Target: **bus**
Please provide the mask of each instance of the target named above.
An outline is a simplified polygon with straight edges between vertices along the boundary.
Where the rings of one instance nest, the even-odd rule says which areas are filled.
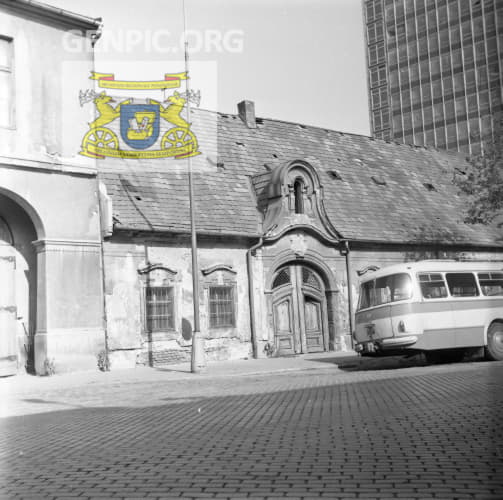
[[[390,355],[423,352],[429,362],[454,361],[461,360],[469,348],[484,348],[485,357],[490,360],[503,360],[503,261],[486,261],[425,260],[391,266],[382,269],[371,267],[372,271],[363,275],[360,280],[359,298],[355,318],[354,338],[356,352],[369,356]]]

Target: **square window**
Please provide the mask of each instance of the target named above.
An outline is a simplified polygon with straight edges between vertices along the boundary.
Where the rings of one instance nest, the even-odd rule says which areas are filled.
[[[174,329],[174,296],[173,287],[157,286],[147,286],[145,290],[146,294],[146,323],[147,331],[152,332],[165,331]]]
[[[233,327],[235,326],[234,295],[234,286],[209,286],[209,318],[210,328]]]

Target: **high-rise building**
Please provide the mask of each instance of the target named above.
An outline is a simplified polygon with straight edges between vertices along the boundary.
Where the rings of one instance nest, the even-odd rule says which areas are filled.
[[[428,145],[477,154],[483,141],[495,137],[502,113],[503,51],[503,0],[363,0],[366,34],[371,131],[374,137],[419,145]]]

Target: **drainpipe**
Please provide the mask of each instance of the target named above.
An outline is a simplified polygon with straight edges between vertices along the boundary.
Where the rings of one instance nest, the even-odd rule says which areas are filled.
[[[263,237],[261,236],[258,242],[250,248],[247,252],[247,265],[248,277],[249,293],[250,315],[250,319],[251,337],[253,358],[257,359],[258,355],[257,350],[257,339],[256,335],[255,312],[255,305],[254,292],[253,279],[252,260],[252,256],[258,248],[260,248],[263,244]]]
[[[352,274],[351,257],[350,250],[349,241],[345,240],[344,243],[345,246],[343,251],[345,256],[346,264],[347,279],[348,297],[349,323],[351,342],[351,348],[354,349],[353,326],[353,309],[352,286]]]

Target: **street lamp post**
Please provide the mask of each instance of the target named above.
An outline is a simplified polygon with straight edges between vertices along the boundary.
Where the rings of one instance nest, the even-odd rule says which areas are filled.
[[[190,155],[187,157],[189,194],[191,237],[192,274],[193,296],[193,304],[194,322],[192,335],[191,368],[191,373],[199,373],[204,366],[204,352],[203,341],[200,330],[199,295],[199,274],[197,248],[197,238],[195,216],[195,205],[193,184],[192,159]],[[190,101],[189,97],[190,93],[189,63],[188,44],[186,33],[186,23],[185,0],[183,0],[184,41],[185,69],[187,76],[185,82],[187,99],[186,103],[187,113],[187,121],[190,125]]]

